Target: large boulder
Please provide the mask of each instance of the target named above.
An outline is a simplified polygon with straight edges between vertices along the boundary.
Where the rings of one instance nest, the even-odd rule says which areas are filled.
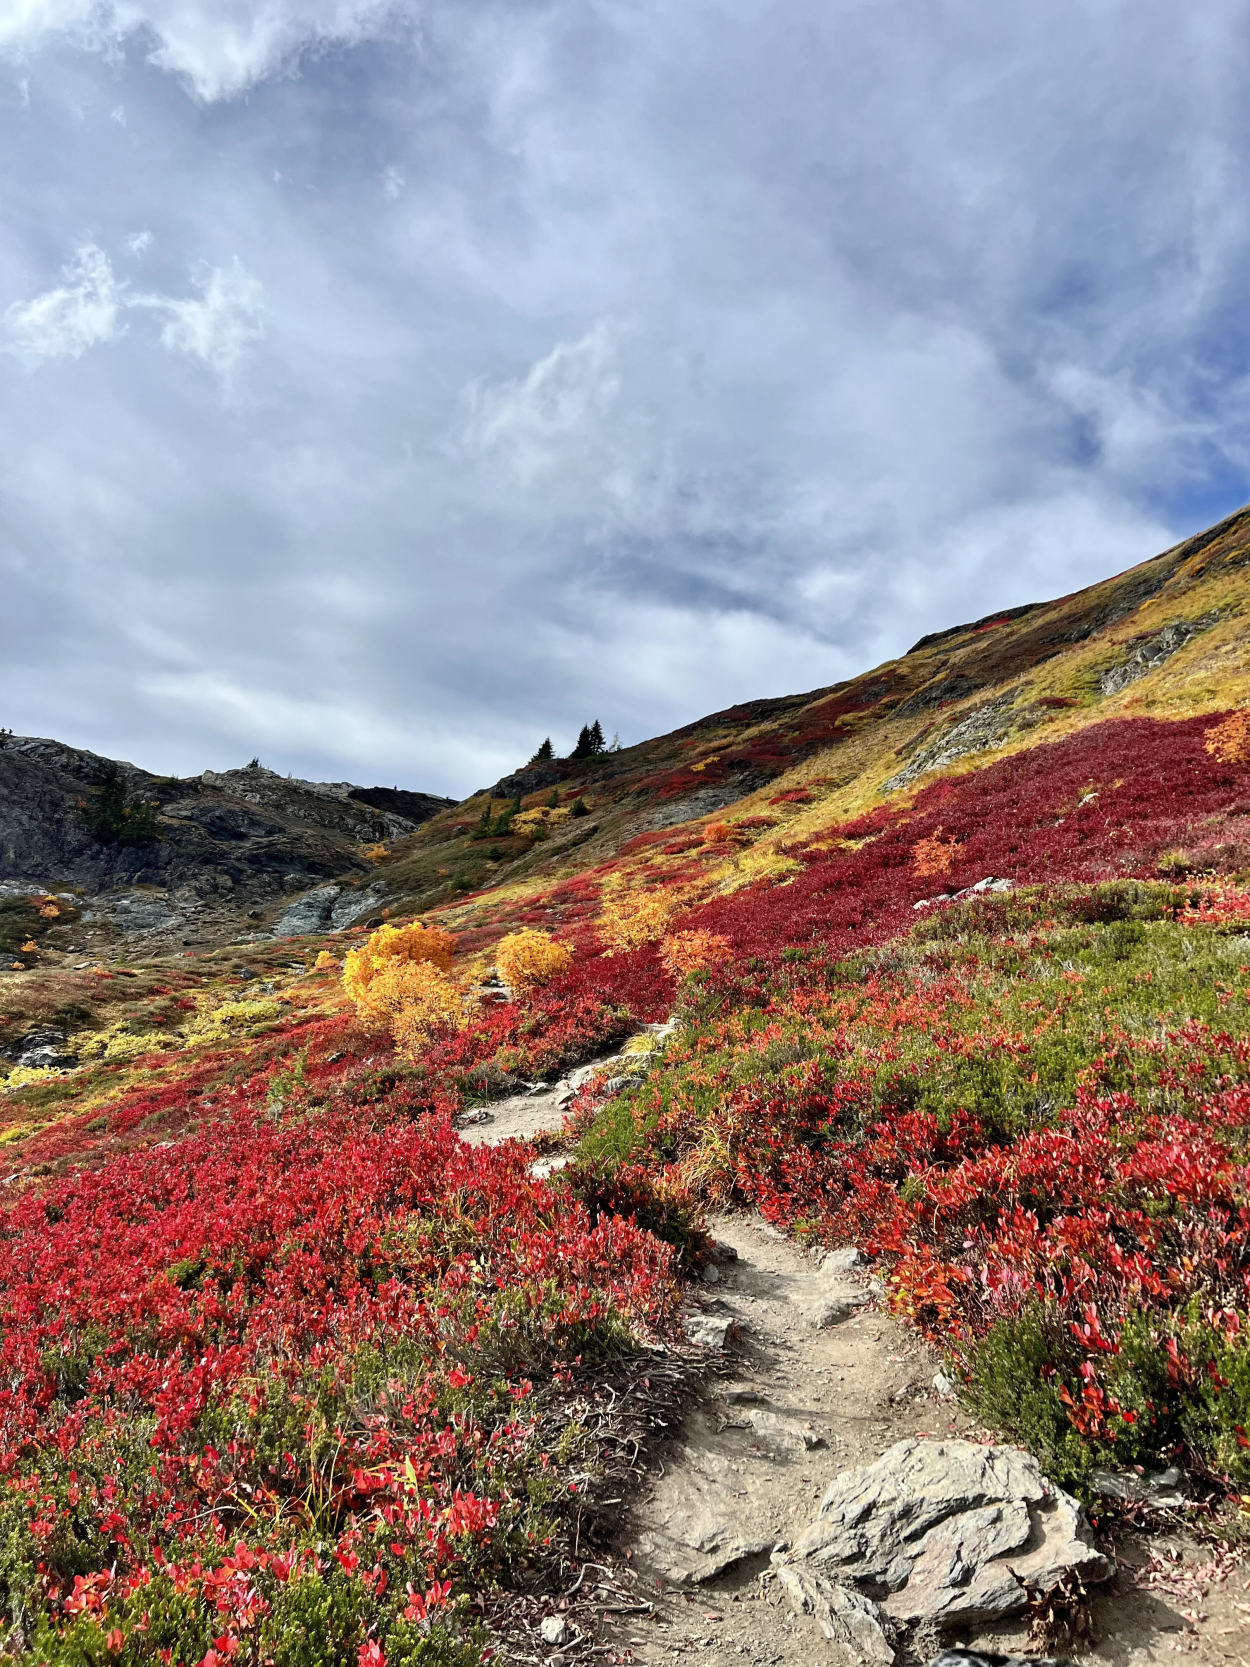
[[[899,1635],[920,1621],[951,1629],[997,1621],[1025,1607],[1024,1582],[1046,1591],[1072,1570],[1091,1583],[1111,1575],[1111,1565],[1092,1543],[1088,1524],[1077,1500],[1048,1483],[1036,1460],[1022,1450],[964,1442],[910,1439],[899,1443],[873,1464],[839,1474],[827,1489],[818,1515],[790,1549],[774,1555],[775,1570],[795,1610],[813,1615],[848,1663],[874,1662],[889,1667]]]

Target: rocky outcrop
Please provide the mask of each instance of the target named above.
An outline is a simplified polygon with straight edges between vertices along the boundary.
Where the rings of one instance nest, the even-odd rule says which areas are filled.
[[[0,738],[0,882],[80,893],[88,903],[87,918],[130,937],[173,931],[202,912],[207,901],[220,917],[259,917],[273,901],[334,880],[340,883],[328,915],[356,918],[375,903],[340,882],[371,871],[359,846],[400,837],[453,801],[398,790],[296,780],[258,766],[185,778],[164,777],[44,738],[7,736]],[[155,837],[111,842],[94,834],[83,813],[112,771],[120,778],[127,800],[155,807]]]
[[[1141,640],[1121,662],[1104,670],[1099,677],[1099,690],[1104,696],[1118,693],[1153,670],[1179,652],[1196,636],[1217,623],[1222,616],[1218,611],[1193,620],[1174,621],[1152,635]]]
[[[891,1667],[900,1636],[921,1621],[952,1630],[996,1622],[1026,1607],[1025,1583],[1047,1591],[1072,1570],[1088,1581],[1102,1581],[1113,1570],[1095,1546],[1079,1503],[1047,1481],[1034,1458],[1022,1451],[960,1441],[912,1440],[901,1441],[874,1463],[837,1476],[826,1492],[817,1517],[790,1549],[773,1556],[775,1572],[796,1611],[814,1617],[846,1665],[869,1662]]]
[[[906,786],[927,772],[948,767],[965,757],[1001,746],[1016,732],[1033,727],[1042,721],[1042,714],[1033,708],[1016,709],[1016,691],[1012,690],[968,712],[931,740],[926,741],[924,733],[916,740],[922,744],[911,755],[903,768],[883,783],[882,792],[889,793]]]

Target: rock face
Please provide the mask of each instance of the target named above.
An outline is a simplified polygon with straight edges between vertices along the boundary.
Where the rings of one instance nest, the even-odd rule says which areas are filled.
[[[240,914],[326,882],[370,872],[358,847],[404,835],[453,801],[391,789],[293,780],[259,766],[186,778],[165,778],[47,739],[5,735],[0,740],[0,881],[43,889],[72,888],[93,901],[91,917],[130,937],[173,931],[207,901],[221,915]],[[130,843],[103,842],[90,831],[81,812],[113,768],[120,775],[128,801],[154,805],[159,837]],[[346,888],[333,899],[329,914],[345,916],[364,894]]]
[[[1107,1578],[1112,1567],[1094,1547],[1079,1503],[1047,1482],[1034,1458],[1020,1450],[956,1441],[901,1441],[874,1464],[840,1474],[827,1489],[818,1516],[788,1551],[774,1555],[775,1571],[795,1610],[813,1616],[847,1663],[873,1662],[889,1667],[900,1632],[921,1621],[955,1629],[995,1621],[1024,1607],[1021,1579],[1046,1590],[1072,1569],[1090,1582]]]

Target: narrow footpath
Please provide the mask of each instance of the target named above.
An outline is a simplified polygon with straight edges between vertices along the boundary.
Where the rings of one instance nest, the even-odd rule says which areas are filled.
[[[637,1612],[609,1620],[603,1635],[617,1661],[659,1665],[696,1659],[710,1667],[854,1667],[845,1650],[827,1641],[812,1614],[796,1613],[770,1561],[812,1524],[829,1483],[842,1472],[872,1463],[907,1438],[986,1441],[986,1433],[964,1412],[933,1351],[877,1304],[879,1292],[852,1251],[810,1256],[758,1217],[727,1214],[708,1223],[722,1250],[691,1299],[687,1331],[712,1352],[706,1391],[676,1432],[656,1447],[651,1484],[623,1526],[618,1573],[638,1596]],[[1227,1569],[1212,1552],[1195,1546],[1178,1520],[1174,1530],[1116,1546],[1119,1572],[1092,1601],[1093,1641],[1064,1648],[1068,1657],[1102,1667],[1149,1667],[1182,1659],[1202,1667],[1250,1667],[1250,1565]],[[571,1096],[588,1075],[613,1063],[601,1060],[548,1088],[496,1102],[461,1132],[466,1142],[495,1144],[560,1128]],[[1040,1656],[1023,1621],[977,1632],[976,1648]],[[549,1661],[584,1660],[584,1635],[553,1617]],[[940,1651],[943,1640],[920,1630],[911,1659],[925,1662]],[[561,1160],[538,1159],[546,1173]]]

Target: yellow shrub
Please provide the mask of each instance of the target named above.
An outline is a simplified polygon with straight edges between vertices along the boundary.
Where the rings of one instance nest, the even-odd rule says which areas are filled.
[[[1250,711],[1243,710],[1231,714],[1220,723],[1207,732],[1204,744],[1207,751],[1225,763],[1250,763]]]
[[[500,941],[496,951],[496,966],[500,977],[514,990],[525,991],[544,985],[565,971],[572,963],[574,950],[568,945],[554,941],[548,934],[536,929],[527,928],[507,935]]]
[[[647,892],[631,890],[622,875],[612,874],[605,880],[601,895],[603,906],[598,922],[599,930],[612,952],[632,950],[663,937],[680,904],[673,894],[660,890]]]
[[[20,945],[20,953],[27,954],[35,953],[39,947],[34,940],[28,940]]]
[[[384,842],[363,845],[360,849],[360,855],[362,859],[376,865],[385,861],[391,854],[390,847]]]
[[[125,1062],[145,1054],[172,1050],[179,1045],[176,1038],[162,1032],[138,1032],[130,1030],[124,1021],[90,1035],[77,1044],[77,1052],[81,1058],[114,1062]]]
[[[724,843],[730,840],[733,836],[731,825],[724,821],[715,821],[706,825],[703,832],[703,840],[705,844],[712,845]]]
[[[344,959],[343,984],[347,995],[358,1004],[367,1000],[370,986],[385,969],[404,964],[430,964],[445,972],[450,969],[455,947],[454,936],[438,927],[425,927],[418,921],[402,927],[384,925],[378,928],[357,948],[349,951]]]
[[[16,1066],[4,1080],[3,1086],[6,1091],[49,1080],[57,1077],[60,1073],[54,1069],[46,1067],[30,1067]]]
[[[59,917],[61,912],[60,908],[54,899],[49,899],[39,907],[38,911],[41,917],[47,919],[54,919]]]
[[[570,818],[571,813],[570,809],[562,807],[541,806],[519,813],[511,819],[510,831],[531,836],[538,832],[556,826]]]
[[[729,958],[731,946],[726,938],[706,930],[696,929],[672,934],[664,940],[660,956],[666,968],[674,976],[680,978],[691,972],[719,964]]]
[[[412,1055],[425,1043],[433,1032],[441,1028],[460,1029],[466,1021],[464,994],[456,980],[430,962],[396,964],[377,980],[370,994],[377,993],[379,1004],[374,1010],[379,1011],[382,998],[390,1003],[388,1026],[401,1053]]]
[[[328,950],[324,949],[319,952],[313,964],[313,970],[318,971],[339,968],[339,962]]]
[[[941,826],[933,834],[918,841],[912,848],[913,868],[918,877],[933,877],[947,872],[952,865],[959,847],[957,841],[952,837],[943,838]]]

